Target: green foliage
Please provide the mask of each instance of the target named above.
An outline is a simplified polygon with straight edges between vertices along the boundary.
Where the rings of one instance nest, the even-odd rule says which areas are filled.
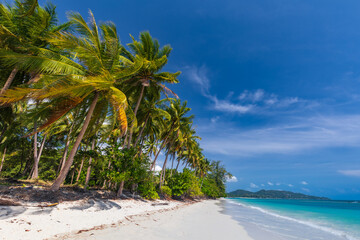
[[[151,181],[147,181],[140,183],[138,189],[139,189],[141,196],[142,196],[147,199],[153,200],[154,199],[159,199],[159,196],[157,192],[156,191],[155,184]]]
[[[172,175],[172,177],[168,179],[168,185],[172,191],[172,194],[175,196],[199,197],[203,195],[201,191],[198,177],[195,176],[195,172],[188,169],[184,169],[183,172],[176,172],[176,173]]]
[[[168,179],[168,185],[171,189],[174,196],[182,196],[187,192],[190,187],[190,172],[186,169],[184,169],[184,172],[178,172],[174,174],[173,175],[172,177]]]
[[[200,197],[202,197],[204,195],[201,189],[198,177],[197,177],[194,175],[192,175],[192,178],[190,184],[190,188],[188,189],[187,196],[189,196],[193,198]]]
[[[166,197],[171,197],[172,195],[172,191],[170,187],[166,186],[162,186],[160,190],[162,194],[163,193]]]
[[[217,185],[214,179],[206,177],[207,178],[204,178],[202,187],[202,191],[205,195],[210,197],[213,198],[223,197],[224,196],[222,192],[220,192],[220,188]]]
[[[225,188],[226,178],[227,176],[231,176],[231,174],[227,172],[225,168],[222,166],[220,161],[213,161],[211,164],[211,170],[209,174],[203,179],[202,192],[206,195],[213,198],[224,197],[226,196]]]

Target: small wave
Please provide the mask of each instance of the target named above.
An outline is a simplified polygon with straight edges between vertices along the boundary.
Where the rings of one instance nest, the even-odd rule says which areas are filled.
[[[342,237],[348,240],[359,240],[359,239],[349,235],[347,233],[327,227],[318,225],[312,222],[308,221],[299,220],[294,218],[289,217],[280,215],[264,209],[262,208],[244,204],[243,204],[230,199],[226,200],[233,204],[257,210],[263,213],[279,218],[291,221],[298,223],[317,229],[324,231],[337,236]]]

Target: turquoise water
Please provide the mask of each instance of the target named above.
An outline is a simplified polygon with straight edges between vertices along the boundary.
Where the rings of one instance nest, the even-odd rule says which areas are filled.
[[[230,210],[238,219],[245,221],[239,216],[246,214],[250,217],[249,222],[261,227],[265,230],[270,231],[275,234],[281,234],[286,237],[283,239],[360,239],[360,202],[356,201],[336,201],[302,200],[261,199],[229,198],[231,203]]]

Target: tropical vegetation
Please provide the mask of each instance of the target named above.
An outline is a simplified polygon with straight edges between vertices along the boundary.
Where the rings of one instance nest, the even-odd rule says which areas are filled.
[[[133,42],[123,45],[120,41],[115,24],[111,22],[97,23],[93,14],[89,10],[89,22],[77,12],[68,12],[68,21],[62,24],[58,22],[55,5],[49,4],[41,7],[36,0],[15,0],[12,5],[0,4],[0,177],[9,178],[42,180],[51,182],[51,190],[56,191],[63,185],[75,185],[86,189],[95,188],[109,189],[117,192],[118,197],[122,195],[124,190],[141,195],[146,198],[155,199],[160,197],[215,197],[225,196],[225,182],[229,174],[218,161],[209,161],[204,155],[199,143],[201,139],[193,126],[193,117],[186,101],[181,101],[168,85],[179,83],[180,72],[169,72],[165,70],[172,48],[168,45],[163,46],[147,32],[141,32],[138,39],[131,36]],[[162,168],[158,166],[159,155],[164,156]]]

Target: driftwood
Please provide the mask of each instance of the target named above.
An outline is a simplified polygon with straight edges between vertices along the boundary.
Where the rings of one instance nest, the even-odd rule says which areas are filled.
[[[150,205],[152,206],[156,206],[165,205],[169,205],[169,203],[154,203]]]
[[[12,200],[2,199],[0,199],[0,206],[21,206],[21,204]]]

